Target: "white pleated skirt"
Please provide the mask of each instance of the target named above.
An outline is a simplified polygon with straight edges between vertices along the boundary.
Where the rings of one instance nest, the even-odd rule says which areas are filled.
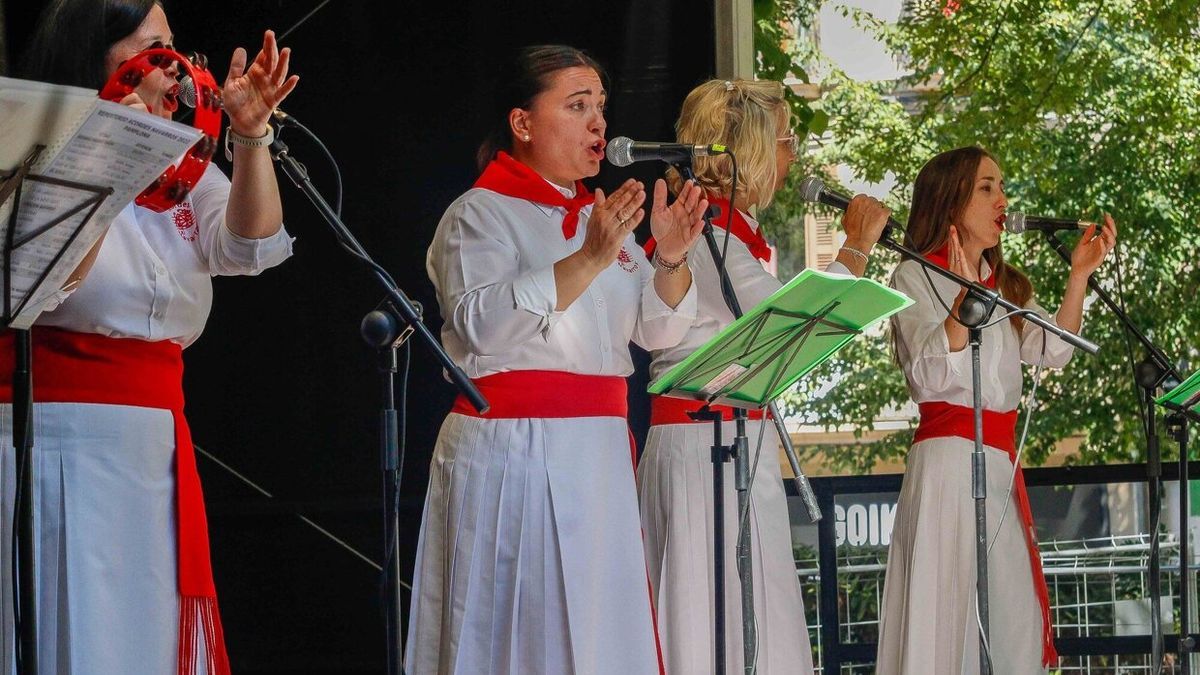
[[[176,672],[179,624],[179,603],[176,568],[175,453],[174,421],[169,410],[100,404],[44,403],[35,405],[34,423],[36,574],[39,591],[38,616],[39,666],[42,673],[120,673],[124,675],[162,675]],[[12,446],[11,405],[0,405],[0,479],[3,485],[3,516],[0,520],[0,595],[3,599],[3,632],[0,636],[5,673],[13,673],[15,640],[11,594],[11,535],[16,469]]]
[[[714,626],[713,479],[711,458],[712,424],[670,424],[652,426],[638,471],[638,486],[648,565],[658,613],[658,625],[668,675],[686,675],[714,672]],[[777,455],[777,437],[769,426],[763,441],[763,455],[751,488],[750,521],[753,589],[758,643],[757,672],[766,675],[813,674],[813,661],[800,588],[794,562],[788,510]],[[726,672],[737,673],[743,670],[742,605],[736,562],[737,508],[733,463],[724,468],[725,598]],[[747,422],[752,466],[761,422]],[[734,423],[725,423],[723,444],[733,442]]]
[[[881,618],[877,671],[878,675],[954,675],[978,673],[980,663],[976,608],[975,506],[972,491],[970,466],[973,441],[959,438],[933,438],[914,444],[909,452],[889,550]],[[986,515],[990,551],[988,564],[989,628],[993,673],[1023,675],[1047,672],[1042,666],[1042,616],[1033,583],[1027,545],[1014,495],[1006,501],[1013,466],[1006,452],[985,445],[987,494]],[[1007,501],[1007,513],[1000,522]]]
[[[451,413],[443,423],[433,456],[417,555],[406,654],[407,675],[489,674],[510,675],[618,673],[632,675],[660,672],[638,513],[629,436],[625,419],[612,417],[549,419],[484,419]]]

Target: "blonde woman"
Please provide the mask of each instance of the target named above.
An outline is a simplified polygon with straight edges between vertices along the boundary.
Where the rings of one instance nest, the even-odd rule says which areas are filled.
[[[714,620],[712,526],[711,422],[694,422],[686,414],[701,407],[698,402],[662,397],[652,398],[652,424],[637,478],[649,573],[656,600],[659,632],[667,673],[714,672]],[[696,180],[719,211],[713,225],[730,232],[725,264],[741,307],[747,311],[782,286],[763,266],[773,255],[750,210],[769,206],[797,155],[799,139],[791,128],[791,112],[779,82],[711,80],[696,87],[686,98],[676,127],[679,143],[725,145],[736,155],[739,172],[736,193],[731,194],[732,164],[727,156],[695,159]],[[813,666],[801,596],[793,562],[787,506],[774,442],[765,445],[768,455],[758,467],[750,507],[755,613],[758,639],[757,666],[760,673],[813,673]],[[688,356],[734,319],[722,296],[717,268],[706,245],[701,241],[690,249],[688,260],[699,295],[697,317],[679,346],[652,351],[651,375],[656,378]],[[875,200],[862,194],[852,201],[843,219],[847,241],[826,271],[860,276],[891,211]],[[737,508],[725,509],[726,656],[729,673],[743,668],[741,607],[734,553],[737,531]],[[747,427],[753,453],[762,415],[756,413]],[[731,472],[726,472],[725,504],[736,504]],[[733,425],[725,425],[725,444],[732,441]],[[732,419],[732,409],[716,406],[726,420]],[[682,185],[679,175],[671,175],[674,187]]]

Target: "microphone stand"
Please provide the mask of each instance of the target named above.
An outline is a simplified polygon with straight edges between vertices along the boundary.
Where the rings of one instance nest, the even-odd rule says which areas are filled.
[[[1135,338],[1146,349],[1146,357],[1135,365],[1135,382],[1142,391],[1139,412],[1143,417],[1147,440],[1147,493],[1149,505],[1149,521],[1155,529],[1151,534],[1148,575],[1151,592],[1151,617],[1152,661],[1157,669],[1161,668],[1164,650],[1160,592],[1161,580],[1161,566],[1157,526],[1160,518],[1162,485],[1161,454],[1157,430],[1157,412],[1155,406],[1155,393],[1170,377],[1182,382],[1182,376],[1158,346],[1142,332],[1110,294],[1089,275],[1087,285],[1112,312],[1127,333]],[[1168,415],[1167,423],[1180,445],[1179,463],[1180,507],[1179,537],[1180,555],[1179,565],[1180,583],[1179,597],[1181,623],[1178,653],[1181,672],[1188,672],[1191,652],[1195,651],[1196,645],[1191,633],[1189,612],[1191,577],[1188,566],[1190,556],[1187,525],[1189,514],[1187,436],[1186,419],[1181,415]],[[1053,231],[1043,230],[1048,243],[1059,256],[1070,264],[1071,254]]]
[[[996,291],[976,282],[970,281],[930,261],[918,252],[894,240],[892,233],[893,228],[890,223],[885,229],[878,243],[908,259],[915,261],[925,269],[952,281],[967,290],[967,295],[961,303],[957,321],[968,328],[968,341],[971,347],[974,427],[974,450],[972,454],[972,495],[975,502],[975,533],[977,561],[977,579],[976,590],[980,624],[980,674],[985,675],[992,673],[988,621],[988,553],[986,519],[986,481],[985,456],[983,451],[981,370],[980,353],[983,326],[998,305],[1012,312],[1025,311],[1004,298]],[[1048,321],[1035,313],[1024,314],[1025,320],[1039,326],[1069,343],[1093,354],[1100,350],[1097,345]]]
[[[737,555],[742,602],[744,671],[751,674],[754,670],[757,638],[753,607],[753,589],[749,527],[741,527],[742,515],[748,508],[751,485],[749,467],[748,439],[746,435],[747,410],[734,407],[735,436],[731,446],[723,445],[721,429],[722,415],[706,407],[689,415],[694,419],[714,422],[714,439],[712,448],[714,523],[714,645],[716,673],[722,675],[726,672],[725,645],[724,479],[723,464],[734,458],[735,486],[738,496],[738,532]],[[770,402],[768,410],[792,468],[796,487],[813,522],[821,519],[822,515],[808,480],[801,468],[775,402]],[[703,236],[718,273],[723,300],[735,319],[744,315],[712,226],[713,210],[711,206],[704,216]],[[685,180],[696,180],[689,158],[671,163]]]
[[[403,659],[398,554],[394,551],[398,544],[399,441],[392,379],[396,369],[395,347],[411,335],[415,335],[442,365],[454,384],[479,412],[486,412],[489,404],[462,369],[456,365],[422,321],[419,312],[382,267],[374,261],[312,184],[303,165],[291,156],[289,149],[277,136],[270,147],[273,158],[288,177],[310,201],[333,231],[339,242],[368,267],[385,292],[388,319],[394,323],[381,329],[379,325],[383,319],[374,312],[365,319],[361,328],[365,339],[383,352],[384,407],[381,419],[380,445],[382,465],[384,472],[385,540],[385,577],[386,601],[385,620],[389,675],[398,675],[403,672]],[[398,338],[391,337],[395,326],[404,326]],[[391,349],[385,349],[390,341]]]

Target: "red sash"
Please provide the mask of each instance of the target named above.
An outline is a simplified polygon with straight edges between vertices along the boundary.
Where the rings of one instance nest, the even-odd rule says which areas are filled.
[[[566,197],[532,169],[513,158],[504,151],[499,151],[496,156],[485,168],[473,187],[486,189],[507,196],[524,199],[538,203],[565,208],[567,212],[562,225],[564,239],[573,239],[577,230],[579,212],[583,207],[594,203],[594,195],[586,189],[582,182],[576,181],[575,187],[576,195],[571,198]]]
[[[584,375],[560,371],[519,370],[493,374],[472,380],[491,405],[487,413],[480,415],[462,395],[457,398],[451,412],[470,416],[490,419],[519,418],[627,417],[628,408],[626,379],[616,376]]]
[[[1048,589],[1043,572],[1029,500],[1021,466],[1017,463],[1015,433],[1017,414],[1015,410],[1003,413],[989,410],[983,410],[983,442],[987,445],[1005,451],[1016,465],[1014,488],[1017,510],[1023,524],[1035,591],[1041,608],[1043,624],[1042,631],[1043,645],[1042,664],[1047,667],[1057,662],[1058,656],[1054,643],[1054,633],[1050,614]],[[920,403],[920,423],[914,435],[914,443],[933,438],[956,437],[974,441],[974,413],[972,408],[939,401]]]
[[[707,198],[711,206],[717,207],[719,212],[712,222],[713,226],[729,230],[730,234],[744,243],[755,258],[767,262],[771,261],[772,253],[770,246],[762,235],[761,228],[753,229],[740,211],[731,207],[728,200],[710,195]],[[652,256],[657,243],[652,236],[643,247],[648,258]],[[732,216],[732,228],[728,227]]]
[[[189,675],[197,672],[198,640],[204,639],[209,674],[226,675],[230,672],[212,574],[204,503],[189,429],[183,414],[182,365],[181,346],[172,342],[114,338],[39,326],[32,330],[34,387],[34,402],[92,403],[133,406],[171,410],[175,425],[178,540],[178,579],[180,603],[178,674]],[[0,400],[11,403],[14,344],[12,332],[0,333]]]
[[[695,423],[711,423],[707,421],[698,421],[690,417],[688,413],[697,411],[704,405],[702,401],[692,400],[675,397],[656,395],[651,395],[651,425]],[[722,413],[722,420],[728,422],[733,420],[733,408],[725,405],[710,405],[711,411]],[[747,410],[749,420],[764,420],[764,411],[760,409]]]

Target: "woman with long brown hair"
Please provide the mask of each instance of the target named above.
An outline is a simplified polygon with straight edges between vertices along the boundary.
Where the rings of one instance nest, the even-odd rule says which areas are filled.
[[[877,666],[880,675],[977,673],[980,663],[976,607],[975,521],[969,457],[974,447],[972,367],[967,328],[956,320],[966,292],[954,282],[928,273],[914,261],[903,261],[894,272],[892,286],[916,300],[916,305],[892,317],[897,356],[920,414],[895,517],[884,591]],[[1063,368],[1074,351],[1070,345],[1017,316],[996,316],[983,331],[981,354],[987,493],[989,616],[990,656],[995,674],[1042,673],[1056,661],[1046,590],[1016,448],[1016,418],[1022,392],[1022,363]],[[1000,166],[988,152],[974,145],[938,154],[921,169],[915,184],[905,243],[958,275],[996,289],[1009,301],[1050,319],[1035,301],[1028,277],[1003,260],[1000,239],[1008,205]],[[1116,242],[1115,222],[1106,214],[1104,227],[1087,229],[1073,252],[1065,293],[1053,322],[1070,332],[1079,331],[1088,276],[1099,267]]]
[[[569,46],[550,45],[524,48],[507,71],[493,117],[495,128],[480,150],[482,176],[444,213],[427,256],[443,319],[442,340],[448,353],[472,377],[492,406],[482,415],[461,399],[443,422],[433,457],[416,564],[406,668],[411,675],[620,673],[649,675],[660,670],[638,518],[631,443],[626,420],[626,377],[634,371],[628,341],[652,350],[678,342],[695,317],[696,296],[686,256],[700,232],[706,202],[698,188],[688,184],[669,207],[665,182],[655,184],[649,213],[644,212],[645,187],[631,179],[608,195],[598,190],[593,197],[580,180],[598,174],[605,144],[607,87],[602,68],[589,56]],[[663,247],[648,260],[632,235],[645,214]]]

